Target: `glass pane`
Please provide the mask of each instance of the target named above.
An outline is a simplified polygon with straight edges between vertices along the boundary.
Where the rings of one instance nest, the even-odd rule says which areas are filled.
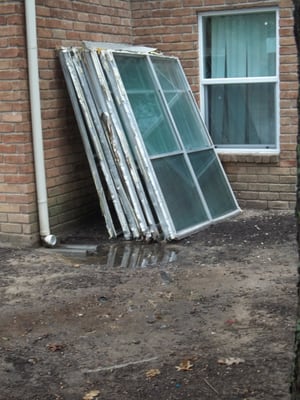
[[[170,131],[170,127],[163,113],[163,111],[154,92],[146,92],[144,93],[128,93],[128,97],[145,144],[148,154],[151,156],[164,153],[167,153],[178,150],[176,140]]]
[[[197,149],[210,146],[205,129],[199,115],[196,105],[190,95],[182,76],[182,71],[176,60],[172,59],[162,59],[151,57],[156,73],[165,96],[170,110],[184,145],[187,150]]]
[[[257,145],[268,148],[275,148],[276,123],[275,102],[275,83],[254,83],[252,84],[207,85],[209,116],[208,124],[212,139],[215,144],[220,146],[233,145],[246,145],[253,146]]]
[[[155,92],[155,88],[151,77],[146,57],[139,57],[115,55],[115,59],[118,66],[121,77],[127,92],[128,97],[144,141],[147,150],[150,156],[159,154],[172,152],[178,150],[179,146],[176,139],[173,134],[171,128],[157,94]]]
[[[232,212],[237,209],[234,199],[223,174],[220,168],[219,164],[213,151],[209,150],[210,151],[204,151],[192,153],[189,156],[193,168],[207,204],[213,218],[221,217],[228,213]]]
[[[205,77],[210,78],[245,77],[268,76],[276,76],[276,12],[259,12],[253,13],[230,15],[225,15],[206,17],[204,21]]]
[[[176,229],[181,230],[195,226],[208,220],[207,216],[200,199],[199,194],[186,164],[183,156],[172,156],[154,160],[152,162],[158,180]]]

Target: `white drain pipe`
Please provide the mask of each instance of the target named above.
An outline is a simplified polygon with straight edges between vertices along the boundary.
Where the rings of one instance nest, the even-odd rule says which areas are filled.
[[[39,79],[38,60],[37,42],[36,23],[36,9],[35,0],[25,0],[25,10],[26,28],[27,48],[29,83],[30,96],[31,118],[32,125],[33,145],[34,160],[37,192],[38,211],[40,231],[41,238],[44,244],[51,247],[55,246],[57,240],[55,236],[50,233],[47,192],[43,143],[41,116]]]

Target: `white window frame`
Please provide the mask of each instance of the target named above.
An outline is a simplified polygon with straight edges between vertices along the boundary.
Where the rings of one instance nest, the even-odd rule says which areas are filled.
[[[206,89],[208,85],[225,83],[223,84],[238,83],[268,83],[270,82],[275,83],[275,125],[276,129],[275,136],[275,148],[269,149],[267,148],[251,147],[244,148],[241,146],[237,146],[229,148],[217,147],[216,148],[217,153],[222,154],[271,154],[280,154],[280,91],[279,68],[279,50],[280,46],[279,41],[279,12],[277,7],[265,7],[263,8],[256,8],[248,9],[205,12],[198,15],[199,39],[199,50],[200,94],[200,109],[206,123],[208,120],[208,109],[206,97]],[[204,26],[203,19],[207,17],[227,15],[262,13],[263,12],[274,12],[276,20],[276,75],[271,77],[256,77],[234,78],[205,78],[204,74],[205,52],[204,37],[203,30]]]

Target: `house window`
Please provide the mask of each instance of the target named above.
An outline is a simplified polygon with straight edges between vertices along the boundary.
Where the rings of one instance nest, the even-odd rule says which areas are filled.
[[[278,152],[279,101],[278,84],[278,45],[277,10],[264,9],[255,12],[251,11],[244,12],[207,14],[200,16],[200,45],[201,57],[201,104],[212,139],[218,149],[239,152],[261,150],[265,152]]]

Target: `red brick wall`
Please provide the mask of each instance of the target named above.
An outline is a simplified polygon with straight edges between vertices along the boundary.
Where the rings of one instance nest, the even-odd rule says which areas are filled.
[[[61,46],[79,45],[82,40],[141,43],[156,47],[165,53],[179,56],[197,99],[199,99],[198,38],[198,12],[214,10],[275,5],[280,6],[280,31],[281,35],[280,60],[281,104],[281,156],[257,156],[227,155],[222,157],[225,168],[242,207],[277,208],[294,208],[296,169],[295,151],[297,124],[297,77],[296,54],[293,33],[292,0],[268,1],[208,0],[96,0],[69,1],[36,0],[38,44],[42,117],[51,231],[54,233],[97,207],[97,200],[58,60],[56,49]],[[1,1],[0,30],[0,188],[0,240],[18,241],[31,243],[39,238],[34,171],[27,71],[27,57],[25,37],[25,14],[23,0]]]
[[[233,188],[242,207],[291,209],[295,206],[296,163],[297,105],[297,63],[296,50],[293,33],[293,6],[291,0],[270,1],[212,0],[172,0],[154,1],[132,0],[133,37],[136,44],[145,44],[156,48],[166,54],[174,55],[179,57],[197,100],[199,100],[199,59],[198,36],[198,14],[202,12],[238,9],[258,7],[278,6],[280,11],[280,115],[280,156],[221,155],[224,167],[227,172]]]
[[[2,235],[15,235],[30,234],[32,226],[36,225],[35,204],[35,190],[33,176],[33,169],[28,98],[26,56],[26,51],[24,39],[24,16],[23,7],[21,2],[10,1],[1,5],[0,28],[0,89],[1,93],[0,112],[0,229]]]
[[[74,222],[97,206],[97,200],[79,135],[58,60],[56,49],[61,46],[78,45],[84,40],[119,42],[131,42],[131,17],[130,4],[128,0],[70,1],[36,0],[37,27],[41,98],[42,120],[51,231],[55,233],[68,223]],[[32,144],[30,108],[28,86],[27,56],[25,36],[25,14],[23,0],[15,1],[1,1],[0,30],[0,150],[0,240],[7,240],[11,242],[32,243],[38,239],[38,222]]]

